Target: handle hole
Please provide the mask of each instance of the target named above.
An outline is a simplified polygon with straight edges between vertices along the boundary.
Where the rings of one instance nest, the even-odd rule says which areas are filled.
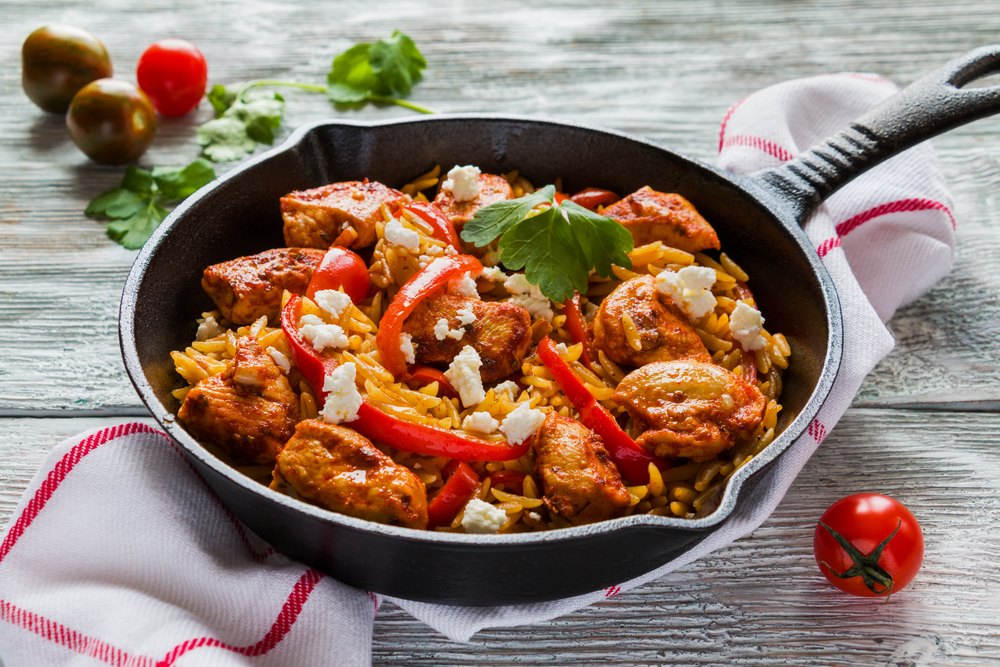
[[[975,89],[1000,87],[1000,71],[983,77],[977,78],[960,87],[962,89]]]

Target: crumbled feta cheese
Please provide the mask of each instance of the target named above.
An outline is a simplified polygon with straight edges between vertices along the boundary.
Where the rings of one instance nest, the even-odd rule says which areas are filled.
[[[445,255],[458,255],[458,251],[451,245],[449,245],[445,247],[444,252]]]
[[[443,250],[441,246],[433,245],[429,245],[426,251],[428,256],[440,256],[443,254]]]
[[[404,356],[406,363],[411,364],[415,363],[415,347],[412,341],[412,335],[408,333],[403,333],[400,337],[400,350]]]
[[[569,350],[565,343],[558,343],[556,346],[556,351],[561,355],[569,355]]]
[[[466,417],[462,424],[463,429],[481,432],[487,434],[495,432],[499,426],[499,422],[495,419],[487,412],[474,412]]]
[[[418,265],[420,269],[426,268],[426,267],[434,258],[428,255],[420,255],[418,258]]]
[[[324,380],[323,391],[329,392],[321,413],[324,420],[330,423],[336,424],[357,420],[358,411],[363,401],[362,397],[356,386],[356,365],[352,362],[347,362],[326,375]]]
[[[340,318],[343,313],[352,303],[351,298],[346,294],[338,290],[323,290],[315,293],[314,302],[325,311],[329,313],[335,318]]]
[[[384,228],[384,236],[385,240],[392,244],[404,247],[408,250],[413,251],[418,250],[420,243],[420,236],[418,232],[404,227],[398,219],[393,219],[386,224]]]
[[[464,407],[470,407],[479,403],[485,398],[486,393],[483,387],[479,369],[482,364],[481,358],[473,347],[466,345],[450,364],[445,376],[455,390],[459,393],[461,401]]]
[[[485,278],[493,282],[504,282],[508,276],[500,269],[496,267],[484,267],[479,277]]]
[[[342,348],[348,346],[348,337],[340,326],[327,323],[317,316],[308,314],[300,318],[299,327],[299,333],[306,340],[319,352],[328,347],[335,348]]]
[[[760,334],[764,320],[759,311],[743,302],[739,302],[730,317],[729,324],[730,333],[740,344],[745,351],[753,351],[764,348],[767,340]]]
[[[687,266],[676,272],[665,270],[656,277],[656,285],[659,292],[670,297],[674,304],[692,321],[699,319],[712,311],[717,303],[715,297],[711,292],[711,288],[716,281],[716,273],[714,269],[703,267]]]
[[[507,516],[505,511],[491,504],[474,497],[465,506],[462,522],[463,527],[467,533],[480,534],[496,534],[506,521]]]
[[[538,286],[530,284],[523,273],[515,273],[505,280],[504,286],[512,296],[511,301],[520,307],[525,308],[534,319],[542,318],[551,321],[554,315],[549,299],[543,295]]]
[[[541,425],[545,419],[545,415],[542,411],[530,408],[529,403],[520,403],[516,409],[507,415],[499,429],[507,438],[509,444],[518,445],[531,436]]]
[[[291,367],[289,359],[280,351],[273,347],[267,347],[267,352],[278,367],[286,374],[290,371]]]
[[[471,277],[470,272],[466,272],[460,279],[449,281],[448,288],[449,293],[462,296],[469,298],[479,298],[479,295],[475,280]]]
[[[216,321],[213,316],[209,315],[199,324],[196,336],[198,341],[203,341],[211,339],[221,334],[225,331]]]
[[[465,332],[464,329],[450,329],[449,323],[447,318],[441,318],[435,323],[434,330],[435,336],[437,340],[442,341],[449,336],[455,340],[459,340],[463,337]]]
[[[583,313],[587,321],[592,321],[596,315],[599,309],[594,303],[589,302],[584,305]]]
[[[515,401],[519,393],[518,385],[514,381],[507,380],[493,387],[494,395],[499,397],[502,393],[506,393],[511,401]]]
[[[481,173],[480,169],[474,166],[469,165],[461,167],[456,166],[449,171],[446,180],[441,183],[441,189],[452,192],[454,198],[456,202],[470,201],[475,199],[479,194],[479,177]]]
[[[465,308],[463,309],[459,309],[456,314],[460,322],[464,326],[469,325],[476,321],[477,318],[473,311],[469,308]]]

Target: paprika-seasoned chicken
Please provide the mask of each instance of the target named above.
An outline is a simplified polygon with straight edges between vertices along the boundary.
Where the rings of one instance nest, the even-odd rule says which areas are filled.
[[[616,467],[610,458],[600,437],[578,422],[552,411],[546,417],[533,442],[536,457],[534,473],[543,483],[543,501],[549,509],[578,525],[592,523],[622,516],[629,505],[630,499]]]
[[[237,339],[237,349],[233,360],[225,372],[201,381],[188,392],[178,413],[178,418],[195,437],[218,446],[227,452],[237,464],[273,465],[280,450],[291,436],[300,417],[298,396],[293,392],[287,379],[268,353],[251,336]]]
[[[637,367],[656,361],[669,361],[679,359],[692,359],[710,363],[711,357],[697,333],[686,317],[671,303],[670,299],[657,291],[655,279],[651,274],[630,279],[619,285],[602,303],[593,321],[593,346],[602,351],[613,361],[618,364]],[[630,317],[637,331],[640,350],[634,349],[629,342],[623,317],[626,313]]]
[[[286,245],[327,249],[333,245],[355,248],[363,248],[376,243],[376,222],[384,221],[380,210],[383,203],[393,213],[409,202],[408,198],[400,192],[381,183],[367,180],[353,181],[330,184],[319,188],[291,193],[280,199]]]
[[[423,364],[450,364],[466,345],[472,346],[482,359],[480,373],[484,384],[502,379],[519,369],[532,340],[531,317],[525,309],[508,302],[492,302],[439,292],[423,300],[405,320],[402,331],[411,335],[417,361]],[[471,311],[476,320],[464,325],[459,315],[461,310]],[[446,330],[438,324],[443,319],[447,321],[447,331],[463,332],[460,338],[441,333]]]
[[[279,248],[213,265],[204,270],[202,287],[213,300],[225,318],[237,324],[250,324],[265,315],[273,322],[279,316],[283,290],[300,295],[305,294],[315,269],[324,257],[324,251],[311,248]]]
[[[428,508],[425,487],[416,475],[384,454],[367,439],[351,429],[317,420],[304,420],[297,425],[295,433],[278,456],[272,487],[279,490],[282,481],[288,484],[304,499],[335,512],[380,523],[425,530],[428,522]]]
[[[452,222],[457,232],[461,232],[464,224],[472,219],[478,210],[494,203],[512,198],[513,194],[512,188],[506,179],[502,175],[480,174],[478,177],[479,193],[477,197],[468,201],[456,201],[454,196],[450,190],[439,189],[434,201]]]
[[[637,247],[656,241],[662,241],[665,245],[692,253],[710,248],[719,250],[721,246],[716,232],[711,226],[697,211],[691,203],[678,194],[657,192],[646,186],[606,208],[600,214],[620,222],[631,233]]]
[[[714,364],[689,359],[648,364],[627,375],[619,384],[613,396],[615,402],[624,406],[642,433],[635,442],[657,457],[667,458],[685,457],[699,462],[709,460],[718,453],[733,446],[737,440],[749,438],[762,420],[766,399],[754,384],[747,383],[723,367]]]

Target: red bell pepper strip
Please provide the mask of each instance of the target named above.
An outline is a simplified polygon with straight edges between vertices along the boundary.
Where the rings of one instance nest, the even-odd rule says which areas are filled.
[[[538,354],[541,360],[574,407],[579,412],[582,423],[601,437],[610,456],[623,476],[633,484],[644,484],[649,482],[648,464],[653,463],[660,470],[668,468],[669,464],[653,456],[641,448],[623,431],[614,418],[593,396],[567,363],[559,355],[554,342],[547,336],[538,344]]]
[[[433,228],[432,236],[437,239],[452,246],[457,252],[462,253],[459,238],[452,222],[435,203],[415,201],[405,207],[400,209],[393,216],[399,218],[402,214],[403,210],[407,210],[419,217]]]
[[[563,312],[566,316],[566,327],[574,343],[582,343],[583,347],[582,356],[585,365],[590,366],[594,360],[590,348],[590,334],[584,317],[581,310],[579,292],[575,292],[573,297],[564,302]]]
[[[555,192],[553,199],[555,204],[559,204],[567,199],[571,198],[564,193],[560,192]]]
[[[399,377],[406,371],[407,363],[400,346],[403,322],[421,301],[446,283],[450,279],[459,277],[466,272],[479,273],[484,268],[479,260],[469,255],[453,255],[437,258],[416,274],[401,288],[380,321],[376,341],[383,365],[395,377]]]
[[[307,289],[306,296],[310,299],[314,299],[316,291],[327,290],[338,290],[341,286],[354,303],[358,303],[367,297],[370,281],[368,267],[362,258],[352,251],[340,246],[332,246],[326,253],[320,263],[315,269]]]
[[[479,478],[475,471],[464,461],[459,461],[454,470],[428,508],[428,528],[433,529],[439,526],[449,525],[461,509],[468,501],[479,486]]]
[[[308,343],[302,340],[299,333],[299,314],[301,302],[301,296],[293,295],[281,311],[281,325],[290,348],[293,361],[300,371],[304,379],[314,389],[321,409],[325,402],[327,394],[323,389],[325,378],[327,374],[337,368],[338,364],[335,359],[323,356]]]
[[[611,191],[595,188],[588,187],[570,197],[570,200],[579,205],[590,210],[596,210],[599,205],[608,205],[620,201],[618,195]]]
[[[445,375],[441,370],[420,364],[411,366],[403,377],[404,382],[415,381],[420,387],[425,386],[434,382],[438,382],[439,386],[438,394],[450,398],[460,398],[459,393],[453,387]]]
[[[377,440],[390,445],[398,450],[470,461],[506,461],[516,459],[524,455],[530,446],[530,439],[518,445],[512,445],[504,441],[490,441],[468,436],[458,432],[403,420],[386,413],[364,401],[358,412],[358,419],[346,425],[371,440]]]
[[[502,483],[506,492],[518,495],[523,495],[523,484],[525,477],[525,473],[515,470],[499,470],[488,473],[491,482],[491,486],[496,487]]]

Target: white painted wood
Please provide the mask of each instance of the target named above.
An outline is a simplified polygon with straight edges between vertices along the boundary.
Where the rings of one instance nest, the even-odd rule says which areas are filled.
[[[117,344],[117,301],[134,254],[107,240],[101,225],[82,216],[87,200],[118,184],[122,169],[93,165],[69,142],[61,118],[38,111],[20,91],[17,55],[23,37],[44,22],[64,21],[90,29],[110,48],[118,77],[132,79],[137,58],[148,44],[167,35],[188,38],[205,51],[213,83],[275,77],[322,84],[333,56],[358,40],[372,41],[400,28],[413,37],[431,63],[411,99],[437,110],[533,114],[625,130],[711,162],[716,156],[719,122],[733,102],[762,87],[795,77],[847,70],[875,72],[903,84],[969,49],[998,40],[1000,16],[991,0],[867,2],[848,0],[820,3],[637,0],[479,3],[413,1],[272,3],[248,0],[154,2],[5,0],[0,6],[0,49],[8,66],[0,71],[0,335],[6,346],[0,362],[0,521],[6,519],[51,445],[77,432],[146,414],[123,371]],[[868,377],[847,415],[807,466],[777,511],[757,532],[658,582],[547,624],[480,632],[468,646],[449,642],[397,609],[382,609],[376,622],[374,665],[661,665],[1000,665],[1000,541],[1000,460],[995,443],[1000,411],[1000,117],[951,131],[934,142],[957,205],[956,269],[920,300],[899,312],[889,325],[898,346]],[[929,546],[923,570],[911,587],[886,604],[843,597],[824,582],[811,559],[811,530],[822,510],[839,497],[862,490],[884,492],[907,502],[923,523]],[[188,118],[162,119],[156,141],[141,165],[182,165],[198,155],[193,129],[212,115],[206,103]],[[280,138],[302,123],[326,118],[379,119],[409,114],[392,106],[337,111],[322,96],[292,91]]]

